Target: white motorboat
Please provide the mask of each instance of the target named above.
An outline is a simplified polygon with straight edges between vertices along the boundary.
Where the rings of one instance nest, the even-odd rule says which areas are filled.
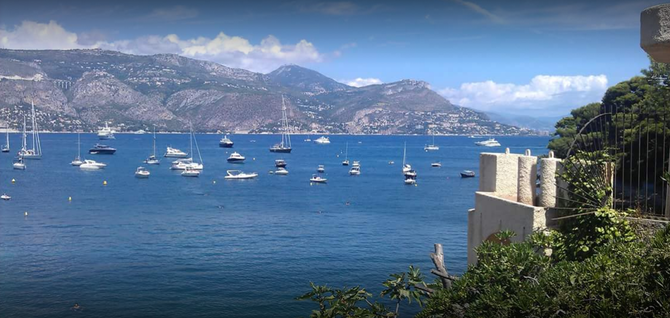
[[[435,143],[435,137],[433,134],[433,139],[432,144],[428,145],[425,146],[424,149],[426,152],[431,151],[436,151],[440,149]]]
[[[348,159],[348,142],[346,143],[345,154],[345,159],[342,163],[343,166],[348,166],[350,162]]]
[[[165,154],[164,157],[169,158],[187,158],[188,156],[188,154],[184,152],[179,149],[168,146]]]
[[[10,196],[6,194],[2,194],[1,196],[0,194],[0,199],[4,200],[6,201],[11,199],[11,196]]]
[[[79,165],[80,169],[89,170],[97,170],[105,168],[107,165],[103,163],[97,162],[93,160],[84,160],[84,161],[80,166]]]
[[[32,127],[32,144],[31,148],[28,148],[27,140],[26,127],[26,119],[24,115],[24,123],[22,139],[22,147],[18,154],[18,156],[24,159],[41,159],[42,153],[41,144],[39,134],[39,130],[37,126],[34,103],[31,102]]]
[[[108,125],[108,122],[105,122],[105,127],[102,128],[98,130],[97,135],[100,140],[106,140],[115,139],[114,132]]]
[[[276,175],[288,175],[289,173],[287,169],[286,171],[286,169],[282,167],[278,167],[276,171],[273,173]]]
[[[82,163],[83,165],[83,160],[81,158],[81,151],[80,146],[81,144],[80,139],[80,135],[79,133],[77,134],[78,138],[77,144],[78,146],[78,153],[77,155],[71,163],[72,166],[80,166]]]
[[[413,185],[417,184],[417,180],[414,178],[406,178],[404,182],[407,185]]]
[[[310,183],[326,183],[327,181],[327,179],[322,177],[315,174],[310,178]]]
[[[404,173],[405,178],[406,177],[412,177],[416,178],[417,174],[415,170],[410,170]]]
[[[440,162],[433,162],[432,164],[431,162],[431,167],[435,167],[438,168],[442,166]]]
[[[233,152],[227,159],[228,162],[235,163],[243,163],[246,158],[240,154],[236,152]]]
[[[153,154],[148,157],[144,162],[145,163],[149,165],[160,165],[160,161],[156,156],[156,135],[155,128],[154,126],[153,139]]]
[[[360,167],[358,166],[354,166],[349,170],[349,174],[352,175],[360,175],[361,171],[360,172]]]
[[[176,165],[180,163],[192,163],[193,161],[193,159],[191,158],[182,158],[174,161],[172,161],[172,165]]]
[[[497,147],[501,146],[501,144],[493,138],[490,138],[490,139],[483,141],[479,141],[474,143],[478,146],[491,147]]]
[[[280,143],[274,145],[270,148],[270,152],[283,153],[291,153],[292,149],[290,135],[290,127],[288,121],[285,103],[284,97],[282,94],[282,117],[281,126],[282,124],[281,131],[282,129],[281,139]]]
[[[26,166],[21,157],[18,158],[18,159],[13,162],[13,169],[18,170],[25,170],[26,168]]]
[[[174,164],[169,168],[172,170],[184,170],[188,169],[199,170],[203,170],[204,168],[205,167],[201,164],[196,162],[187,162],[183,161],[185,162],[179,162],[175,164]]]
[[[219,143],[219,146],[223,148],[232,148],[234,144],[234,143],[230,138],[229,140],[228,135],[225,135],[224,138],[221,139]]]
[[[321,137],[315,140],[314,142],[317,144],[330,144],[330,141],[328,137],[322,136]]]
[[[223,178],[226,179],[252,179],[257,177],[259,175],[256,173],[246,173],[239,170],[227,170],[227,175]]]
[[[137,178],[147,178],[150,176],[150,172],[143,167],[139,167],[136,169],[135,176]]]
[[[352,167],[359,167],[360,169],[360,162],[358,161],[353,161]]]
[[[325,171],[325,169],[324,165],[319,165],[317,169],[317,172],[322,173],[326,172]]]
[[[279,159],[275,160],[275,166],[278,168],[285,168],[287,165],[286,161],[282,159]]]
[[[182,170],[181,176],[186,177],[199,177],[199,176],[201,172],[200,170],[193,169],[189,167],[187,167],[183,172]]]

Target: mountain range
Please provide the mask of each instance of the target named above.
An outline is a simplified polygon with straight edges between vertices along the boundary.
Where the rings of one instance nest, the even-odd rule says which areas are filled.
[[[92,130],[106,122],[122,130],[150,129],[155,126],[160,130],[188,130],[190,126],[197,131],[264,132],[278,132],[283,96],[292,128],[300,132],[390,134],[533,134],[531,130],[491,121],[487,115],[467,108],[455,106],[431,89],[428,83],[416,80],[406,80],[357,88],[336,81],[313,70],[295,65],[285,65],[267,74],[258,73],[171,54],[143,56],[103,50],[18,50],[0,49],[0,119],[13,128],[20,128],[32,102],[36,106],[40,126],[44,129],[59,131]]]

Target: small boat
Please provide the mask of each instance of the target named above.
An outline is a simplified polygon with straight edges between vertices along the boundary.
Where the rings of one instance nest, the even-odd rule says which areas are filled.
[[[100,140],[106,140],[115,139],[114,132],[110,127],[109,127],[107,122],[105,122],[105,127],[98,130],[98,131],[97,135]]]
[[[225,135],[224,138],[221,139],[219,143],[219,146],[223,148],[232,148],[234,144],[234,143],[230,138],[229,140],[228,135]]]
[[[317,172],[322,173],[326,172],[325,171],[325,169],[324,165],[319,165],[317,169]]]
[[[188,167],[180,174],[184,177],[197,177],[200,175],[201,171]]]
[[[7,201],[11,199],[11,196],[10,196],[6,194],[2,194],[1,196],[0,194],[0,199]]]
[[[307,138],[304,139],[305,142],[311,142],[312,140],[311,141],[311,136],[309,135],[308,134]]]
[[[228,162],[235,163],[243,163],[246,158],[240,154],[236,152],[233,152],[227,159]]]
[[[426,152],[431,151],[436,151],[440,149],[439,146],[435,145],[435,137],[433,134],[433,139],[432,144],[428,145],[425,146],[424,149]]]
[[[328,137],[322,136],[321,137],[315,140],[314,142],[317,144],[330,144],[330,141]]]
[[[106,164],[97,162],[93,160],[84,160],[84,161],[80,166],[79,165],[80,169],[89,170],[97,170],[105,168],[107,166]]]
[[[7,153],[10,152],[10,148],[9,131],[9,127],[6,127],[6,142],[3,146],[1,150],[3,153]]]
[[[431,167],[435,167],[438,168],[442,166],[440,162],[433,162],[432,164],[431,162]]]
[[[354,161],[352,167],[359,167],[360,169],[360,162],[358,161]]]
[[[348,166],[350,162],[348,159],[348,142],[346,143],[345,154],[345,159],[342,163],[343,166]]]
[[[284,97],[282,94],[282,117],[281,126],[282,124],[281,131],[282,129],[281,139],[280,143],[274,145],[270,148],[270,152],[283,153],[291,153],[292,149],[291,147],[290,130],[288,123],[286,108],[285,103]]]
[[[410,170],[404,173],[405,178],[406,177],[412,177],[416,178],[417,174],[415,170]]]
[[[276,161],[275,159],[275,166],[278,168],[283,168],[287,166],[287,164],[285,160],[281,159],[277,159]]]
[[[394,161],[389,161],[388,164],[390,165],[394,165]]]
[[[116,149],[112,147],[106,145],[100,144],[96,144],[93,148],[89,149],[89,154],[95,155],[99,154],[112,155],[116,152]]]
[[[165,154],[164,157],[169,158],[187,158],[188,156],[188,154],[176,148],[171,148],[173,147],[168,146]]]
[[[475,172],[470,170],[465,170],[461,172],[460,173],[462,178],[471,178],[475,177]]]
[[[201,163],[193,162],[188,160],[184,160],[176,163],[173,163],[170,168],[172,170],[185,170],[189,169],[198,170],[204,170],[204,165],[200,164]]]
[[[137,178],[147,178],[150,176],[150,172],[143,167],[139,167],[136,169],[135,176]]]
[[[79,166],[84,163],[83,162],[81,159],[80,142],[80,135],[78,132],[78,143],[77,141],[78,149],[78,153],[77,155],[71,163],[72,166]]]
[[[352,175],[360,175],[361,171],[360,172],[360,168],[359,166],[355,166],[353,167],[349,170],[349,174]]]
[[[274,171],[274,174],[277,175],[288,175],[289,172],[283,167],[278,167],[276,171]]]
[[[256,173],[246,173],[239,170],[227,170],[227,175],[223,178],[226,179],[252,179],[257,177],[259,175]]]
[[[155,129],[154,127],[153,138],[153,154],[148,157],[144,162],[145,163],[149,165],[160,165],[160,161],[156,156],[156,134]]]
[[[26,166],[22,158],[20,157],[14,161],[13,164],[13,169],[18,170],[25,170],[26,168]]]
[[[310,183],[326,183],[327,181],[327,179],[325,178],[323,178],[315,174],[310,178]]]
[[[497,147],[501,146],[501,144],[493,138],[487,139],[489,140],[475,142],[475,145],[479,146],[490,147]]]
[[[413,185],[417,184],[416,178],[406,178],[404,182],[407,185]]]

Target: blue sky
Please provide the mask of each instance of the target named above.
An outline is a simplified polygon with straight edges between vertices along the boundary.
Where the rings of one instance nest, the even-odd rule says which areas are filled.
[[[638,74],[648,63],[646,55],[639,47],[639,14],[644,8],[664,1],[487,1],[483,0],[371,1],[222,1],[214,4],[203,1],[112,1],[106,2],[80,1],[0,1],[0,48],[60,49],[98,47],[138,54],[174,53],[266,73],[282,64],[293,63],[309,67],[337,80],[354,85],[363,85],[412,78],[429,82],[432,88],[456,104],[493,112],[554,116],[565,114],[571,109],[600,98],[607,87]]]

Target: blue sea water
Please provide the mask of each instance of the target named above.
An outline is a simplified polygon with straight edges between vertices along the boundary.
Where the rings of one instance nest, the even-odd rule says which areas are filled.
[[[200,178],[185,178],[169,169],[169,160],[163,158],[160,166],[149,166],[151,177],[145,180],[134,178],[134,172],[151,151],[151,135],[119,135],[107,144],[119,149],[114,156],[84,156],[109,164],[105,170],[87,172],[68,165],[76,154],[76,134],[42,134],[43,160],[27,161],[27,171],[12,170],[10,154],[0,154],[0,192],[11,194],[13,200],[0,202],[0,317],[297,317],[307,317],[315,304],[293,300],[310,289],[309,282],[337,287],[362,285],[377,296],[388,274],[405,271],[409,265],[419,266],[430,280],[432,243],[443,243],[447,268],[455,274],[466,270],[467,209],[472,208],[479,178],[461,179],[458,172],[465,169],[477,171],[480,151],[503,151],[503,147],[483,149],[472,144],[477,140],[464,137],[436,137],[435,141],[441,148],[438,152],[423,152],[423,146],[432,140],[424,136],[332,136],[330,146],[303,142],[304,136],[293,136],[293,154],[272,154],[267,149],[280,138],[272,135],[234,135],[235,149],[218,148],[218,135],[197,135],[205,166]],[[501,144],[517,154],[530,147],[534,154],[546,153],[547,137],[499,137]],[[418,172],[418,186],[405,186],[401,170],[403,143],[407,141],[407,159]],[[188,150],[188,135],[157,135],[160,155],[168,145]],[[349,145],[349,159],[361,161],[361,176],[348,176],[348,167],[341,166],[346,141]],[[223,180],[227,168],[260,173],[255,180]],[[310,185],[309,179],[319,164],[325,165],[328,184]],[[289,176],[269,175],[279,157],[288,161]],[[225,159],[234,149],[248,158],[244,164],[228,164]],[[98,141],[94,134],[81,135],[83,152]],[[419,311],[418,307],[403,305],[405,317]],[[18,150],[19,135],[12,135],[13,154]],[[430,168],[431,161],[441,161],[442,168]],[[83,306],[79,312],[70,310],[75,302]]]

